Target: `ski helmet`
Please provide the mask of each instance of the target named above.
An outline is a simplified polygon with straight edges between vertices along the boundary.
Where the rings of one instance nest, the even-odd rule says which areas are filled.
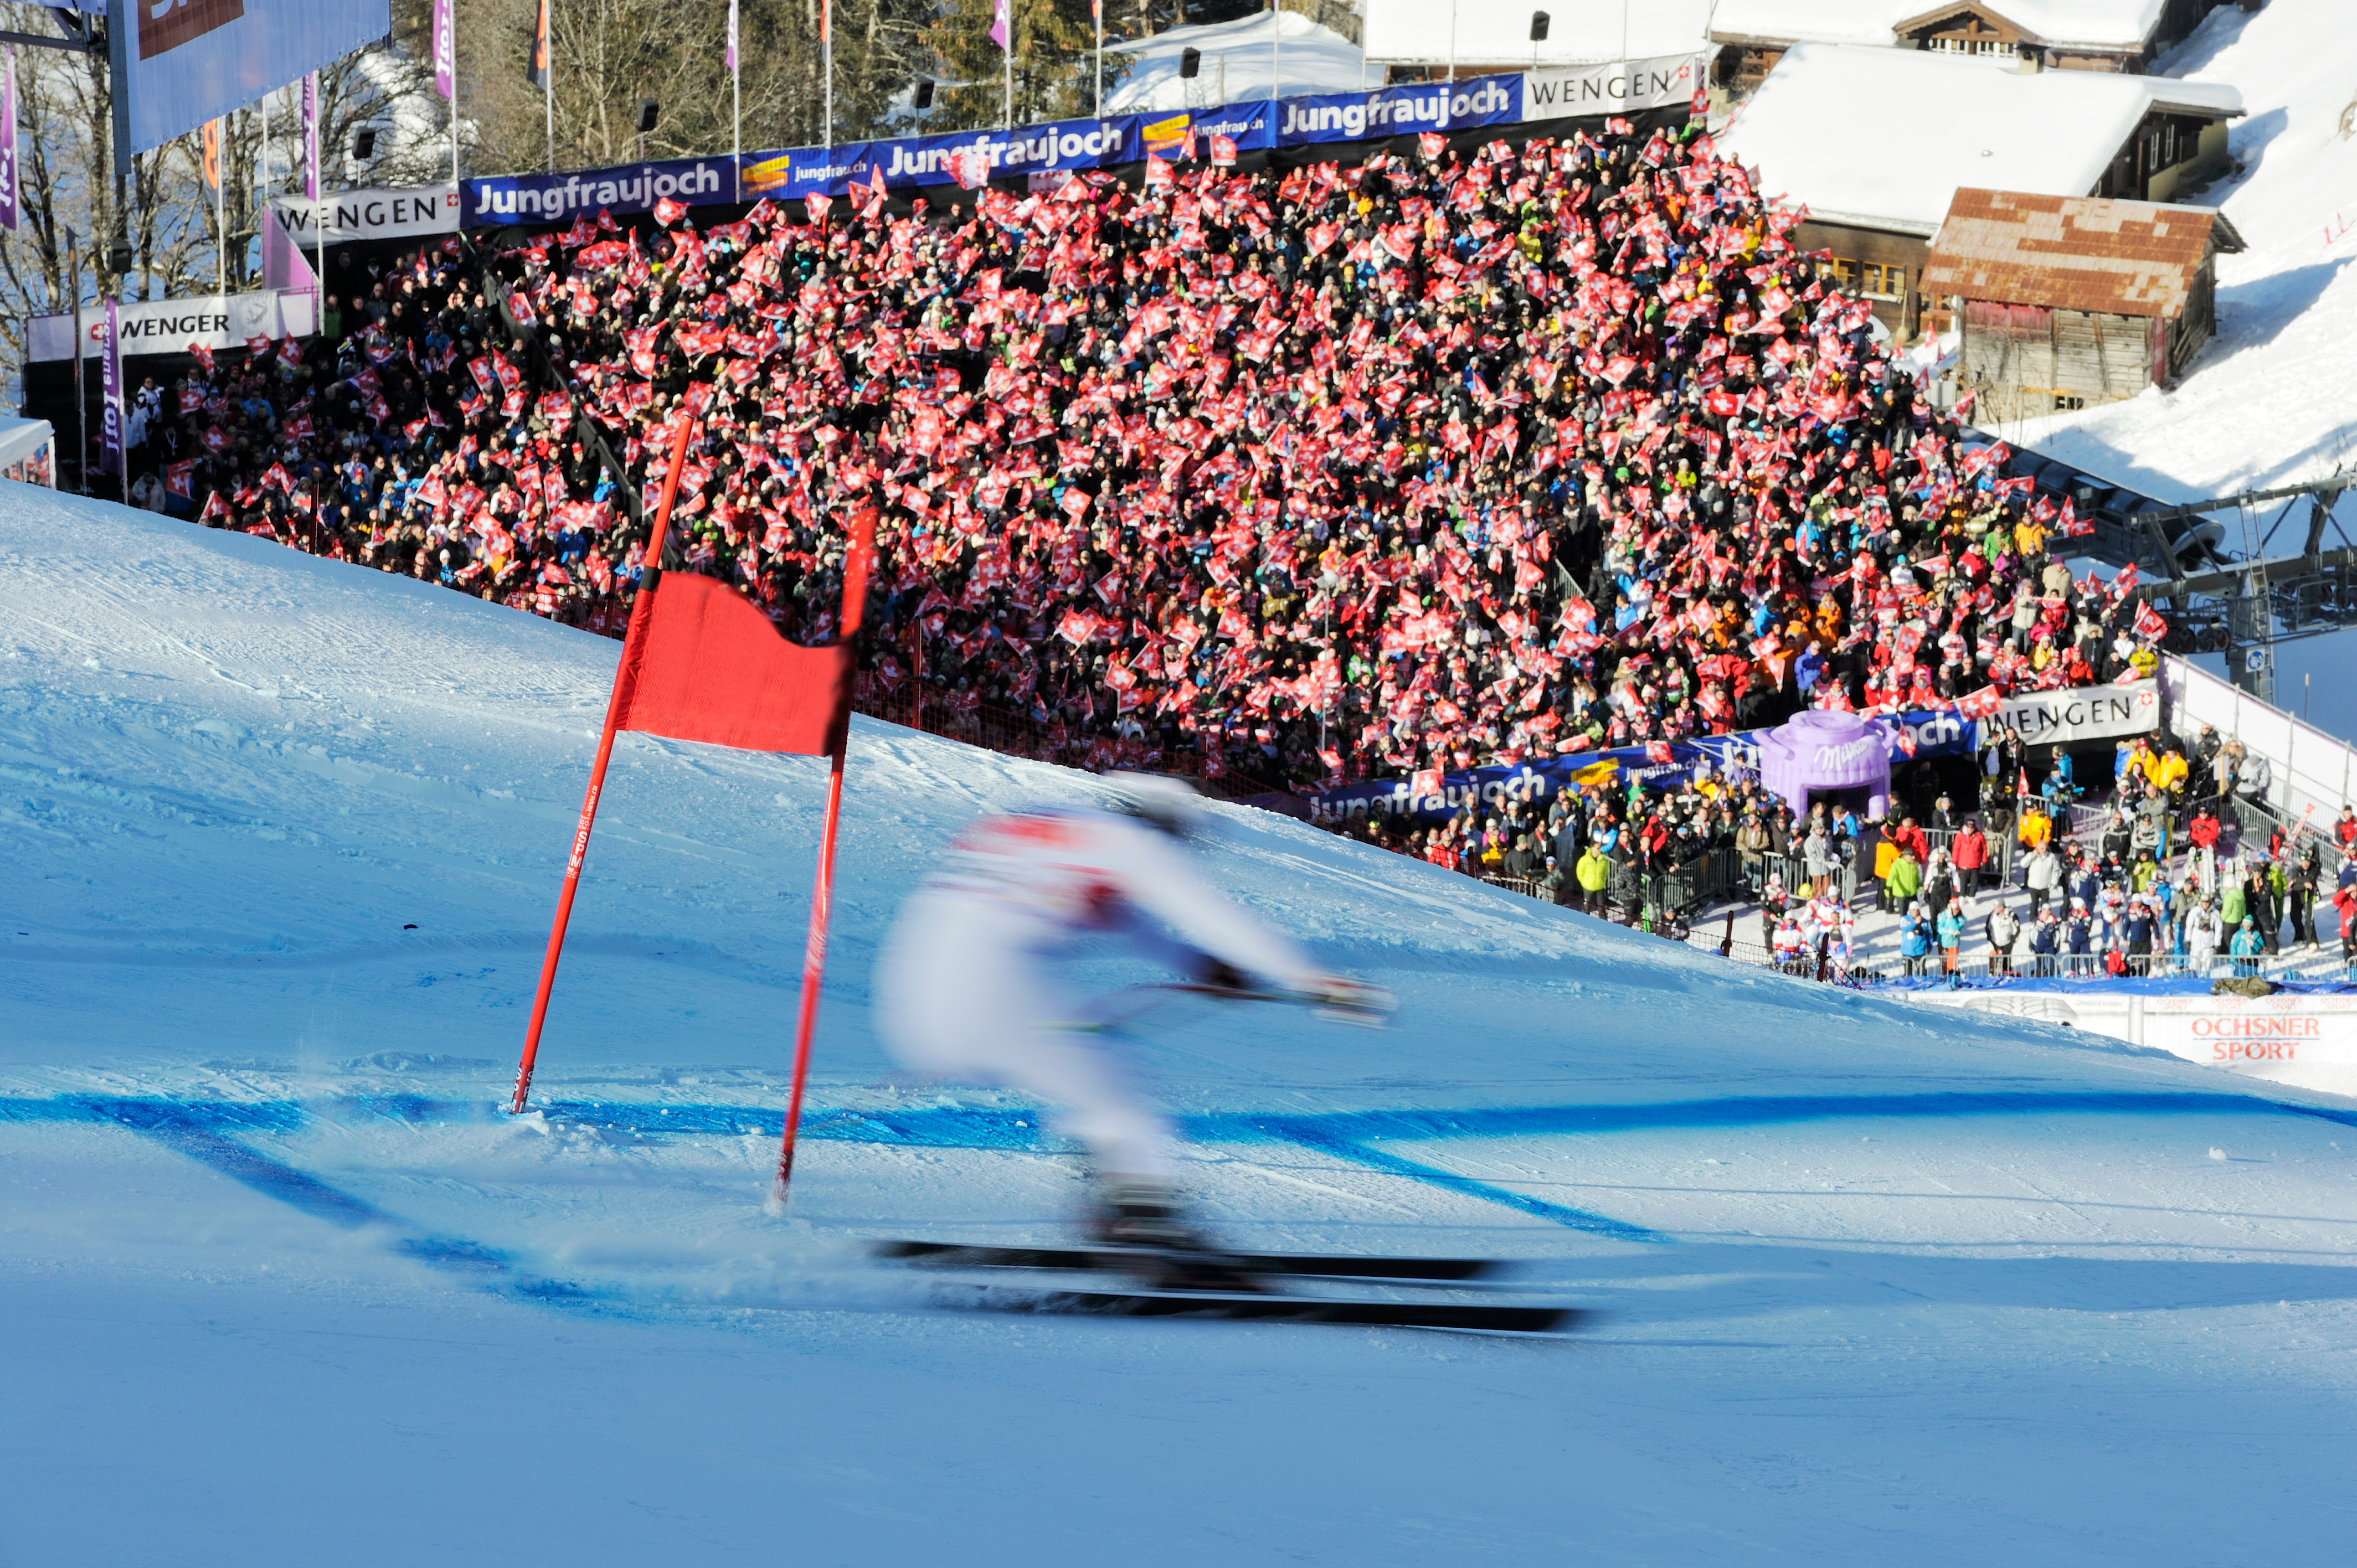
[[[1173,837],[1184,837],[1201,826],[1204,802],[1191,781],[1173,777],[1136,772],[1123,772],[1111,775],[1113,810],[1138,819]]]

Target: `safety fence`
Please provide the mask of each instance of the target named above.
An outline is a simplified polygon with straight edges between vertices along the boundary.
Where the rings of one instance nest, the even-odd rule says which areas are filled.
[[[1283,798],[1288,793],[1261,779],[1237,771],[1213,757],[1176,758],[1143,740],[1077,733],[1059,722],[1047,724],[982,703],[968,695],[942,692],[909,678],[891,683],[871,671],[856,675],[851,706],[863,714],[1014,757],[1053,763],[1101,773],[1123,768],[1197,773],[1196,782],[1204,793],[1223,799]]]

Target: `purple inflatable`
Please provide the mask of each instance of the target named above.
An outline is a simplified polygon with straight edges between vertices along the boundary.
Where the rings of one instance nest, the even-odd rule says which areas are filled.
[[[1760,736],[1761,777],[1764,786],[1781,797],[1791,810],[1805,812],[1811,792],[1870,787],[1868,816],[1880,817],[1886,812],[1889,785],[1889,752],[1894,738],[1890,726],[1881,719],[1866,719],[1851,713],[1812,710],[1798,714],[1782,725]]]

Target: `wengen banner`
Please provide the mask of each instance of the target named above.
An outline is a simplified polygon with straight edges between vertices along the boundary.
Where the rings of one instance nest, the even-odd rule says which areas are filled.
[[[1046,124],[1003,131],[982,131],[693,159],[680,159],[556,175],[519,175],[467,180],[460,220],[464,227],[560,222],[603,209],[617,216],[645,212],[665,199],[692,208],[771,198],[842,197],[853,183],[901,190],[955,183],[958,170],[980,168],[989,179],[1134,165],[1150,157],[1206,159],[1219,137],[1224,155],[1343,144],[1421,132],[1451,133],[1543,120],[1637,113],[1687,102],[1703,81],[1701,57],[1684,55],[1545,72],[1509,73],[1354,92]]]

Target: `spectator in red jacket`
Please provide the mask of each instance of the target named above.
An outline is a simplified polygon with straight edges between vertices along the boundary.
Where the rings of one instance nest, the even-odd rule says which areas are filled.
[[[1958,875],[1959,890],[1968,898],[1977,893],[1983,870],[1987,862],[1987,841],[1976,818],[1967,818],[1950,845],[1951,858]]]

